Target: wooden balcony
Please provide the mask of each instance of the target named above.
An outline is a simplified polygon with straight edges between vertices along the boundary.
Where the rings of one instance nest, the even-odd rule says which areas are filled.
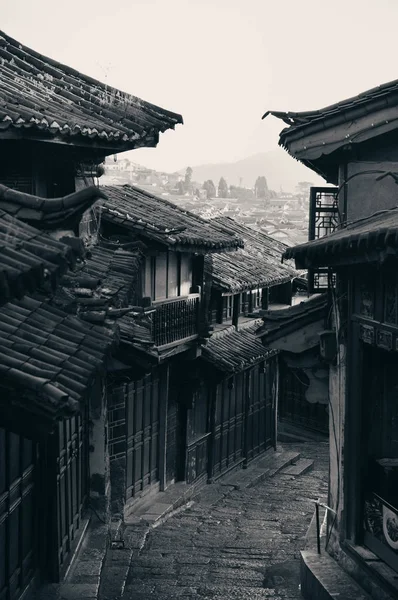
[[[198,337],[199,320],[200,294],[197,293],[171,299],[153,302],[152,306],[156,309],[152,317],[152,338],[156,346],[159,347],[176,344],[181,341]]]

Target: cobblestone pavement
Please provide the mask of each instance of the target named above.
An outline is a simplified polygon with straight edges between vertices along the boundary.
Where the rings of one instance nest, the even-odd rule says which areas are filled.
[[[304,539],[314,511],[314,500],[326,494],[328,469],[328,445],[324,443],[284,444],[301,453],[301,458],[314,459],[314,470],[296,477],[279,473],[249,489],[235,489],[229,476],[224,496],[215,500],[211,485],[205,487],[198,501],[149,532],[141,552],[132,562],[123,595],[123,600],[211,599],[215,600],[248,599],[298,600],[302,598],[299,588],[299,552],[304,546]]]

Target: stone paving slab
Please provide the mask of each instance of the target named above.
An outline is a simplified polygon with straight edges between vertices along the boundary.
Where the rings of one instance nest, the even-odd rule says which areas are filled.
[[[281,474],[284,475],[298,476],[302,475],[312,469],[314,465],[314,461],[310,459],[300,459],[294,464],[289,465],[281,470]]]
[[[328,448],[304,444],[284,452],[273,453],[274,464],[269,464],[270,457],[263,457],[247,469],[232,473],[223,481],[204,487],[187,509],[173,512],[155,529],[150,526],[140,551],[134,554],[124,588],[122,600],[138,600],[142,599],[167,600],[178,598],[202,600],[256,599],[271,598],[275,600],[302,600],[299,588],[300,549],[304,548],[306,532],[314,512],[314,500],[325,495],[327,488]],[[299,460],[300,453],[306,458],[315,460],[317,468],[291,480],[278,474],[286,465]],[[100,600],[110,600],[102,595]]]

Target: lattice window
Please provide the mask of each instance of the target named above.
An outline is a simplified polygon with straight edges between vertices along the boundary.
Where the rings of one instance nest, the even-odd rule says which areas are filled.
[[[309,241],[319,239],[328,235],[334,232],[339,224],[339,216],[337,196],[338,188],[334,187],[323,188],[311,187],[310,192],[310,208],[309,231]],[[312,269],[308,271],[308,283],[310,293],[323,292],[328,289],[328,271],[324,268]],[[335,277],[333,274],[332,282],[334,286],[335,281]]]

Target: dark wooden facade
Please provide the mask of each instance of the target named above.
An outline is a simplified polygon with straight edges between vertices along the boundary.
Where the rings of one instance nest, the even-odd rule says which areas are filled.
[[[348,280],[350,289],[349,318],[351,332],[348,357],[350,370],[348,383],[351,394],[350,407],[346,424],[348,440],[346,474],[346,507],[348,519],[348,536],[357,543],[364,544],[398,573],[398,411],[396,396],[398,385],[398,281],[396,267],[380,269],[370,268],[357,269],[355,275],[349,273]],[[355,476],[347,477],[350,467]]]
[[[39,485],[40,475],[39,449],[37,443],[0,427],[0,596],[1,600],[13,600],[19,597],[27,587],[32,586],[39,580],[40,566],[38,559],[39,553],[38,503],[40,499]]]
[[[213,389],[212,421],[211,425],[213,434],[209,470],[210,477],[214,479],[241,463],[245,465],[251,460],[268,449],[276,446],[276,396],[277,358],[274,357],[219,382]]]
[[[44,581],[59,581],[68,566],[71,556],[83,530],[87,513],[89,490],[89,465],[87,419],[80,414],[60,423],[56,432],[51,436],[37,440],[28,438],[4,428],[0,429],[0,599],[15,600],[28,591],[32,592]]]
[[[244,465],[267,449],[275,446],[276,426],[275,420],[277,375],[277,356],[244,370],[228,376],[221,374],[207,367],[200,370],[200,376],[187,411],[187,428],[184,440],[185,454],[185,478],[188,483],[203,480],[213,481],[231,469]]]

